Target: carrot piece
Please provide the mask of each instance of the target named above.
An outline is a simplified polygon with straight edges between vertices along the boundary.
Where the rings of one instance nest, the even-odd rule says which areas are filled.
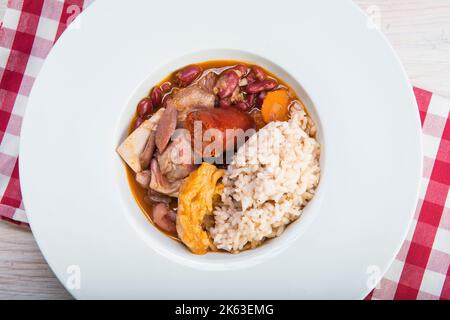
[[[268,123],[274,121],[285,121],[289,119],[289,108],[290,97],[287,91],[283,89],[272,91],[273,92],[268,92],[264,99],[261,111],[264,122]]]

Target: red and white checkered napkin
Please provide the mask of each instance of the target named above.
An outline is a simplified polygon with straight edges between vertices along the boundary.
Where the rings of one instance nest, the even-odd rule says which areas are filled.
[[[81,11],[84,4],[83,0],[60,1],[56,0],[8,0],[5,16],[0,26],[0,165],[0,218],[21,225],[27,225],[27,219],[24,209],[20,188],[18,169],[18,156],[20,132],[22,120],[33,83],[47,55],[56,41],[68,25]]]
[[[450,101],[421,89],[415,89],[423,127],[424,155],[424,168],[422,188],[415,218],[408,237],[393,264],[375,290],[369,295],[368,299],[450,299],[450,198],[449,194],[450,178]],[[28,225],[21,195],[18,168],[18,151],[21,123],[31,88],[41,66],[54,43],[69,24],[90,1],[76,0],[9,0],[3,23],[0,30],[0,201],[0,218],[21,225]]]
[[[450,196],[449,192],[450,182],[450,100],[414,87],[423,129],[424,161],[423,178],[415,216],[407,237],[401,249],[390,268],[373,292],[369,295],[368,299],[437,299],[450,300]]]

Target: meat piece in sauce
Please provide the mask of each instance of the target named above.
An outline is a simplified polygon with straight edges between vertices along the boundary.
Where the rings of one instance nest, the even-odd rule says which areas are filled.
[[[209,72],[205,75],[200,78],[197,83],[197,86],[202,89],[206,92],[211,93],[213,93],[214,88],[216,84],[218,77],[218,75],[214,72],[210,71],[212,72]]]
[[[175,224],[176,214],[170,210],[168,205],[164,203],[157,203],[153,208],[152,212],[153,222],[160,228],[164,231],[165,231],[172,234],[176,233],[176,226]]]
[[[163,202],[162,203],[170,204],[172,200],[169,196],[165,195],[162,194],[151,189],[148,189],[147,196],[143,198],[147,203],[151,204]]]
[[[139,159],[142,170],[146,170],[149,167],[151,159],[152,159],[155,148],[155,144],[156,130],[151,131],[144,149],[142,153],[140,154]]]
[[[186,132],[184,132],[176,137],[166,149],[163,153],[158,155],[157,158],[161,173],[166,177],[169,182],[173,182],[185,178],[195,169],[195,165],[193,163],[193,153],[191,147],[190,135]]]
[[[151,171],[149,170],[146,170],[136,173],[136,181],[141,187],[146,189],[149,188],[150,183],[151,179]]]
[[[179,189],[183,180],[177,180],[173,182],[168,181],[166,177],[161,173],[157,159],[153,159],[150,165],[151,171],[151,175],[150,188],[155,191],[162,194],[167,195],[171,197],[178,197]]]
[[[130,167],[135,173],[142,171],[140,156],[144,150],[150,135],[157,125],[165,109],[161,108],[149,119],[145,121],[127,137],[117,149],[118,153],[122,158]]]
[[[165,104],[167,108],[171,107],[175,107],[178,112],[178,124],[181,125],[186,118],[187,114],[195,108],[214,108],[216,99],[215,95],[196,85],[194,85],[189,87],[181,89],[175,92],[165,100]]]
[[[159,152],[163,152],[167,146],[168,143],[176,128],[177,122],[177,110],[173,104],[169,104],[165,110],[159,121],[156,131],[155,143],[157,148],[158,148]]]

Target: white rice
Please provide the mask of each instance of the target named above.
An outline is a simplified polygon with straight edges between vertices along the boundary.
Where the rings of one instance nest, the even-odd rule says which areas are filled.
[[[223,178],[224,190],[222,197],[222,202],[214,211],[215,225],[209,230],[215,246],[220,249],[236,253],[244,249],[256,247],[266,239],[275,237],[281,234],[287,225],[299,218],[305,205],[311,200],[318,185],[320,176],[320,145],[314,137],[316,129],[314,124],[302,109],[293,109],[291,115],[291,120],[284,122],[271,122],[250,138],[238,151],[234,156]]]

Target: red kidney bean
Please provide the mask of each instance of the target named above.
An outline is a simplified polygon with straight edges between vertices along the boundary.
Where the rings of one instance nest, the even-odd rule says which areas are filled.
[[[246,77],[247,81],[247,84],[250,84],[255,82],[256,81],[255,76],[253,73],[251,73]]]
[[[201,71],[202,71],[200,67],[196,65],[190,65],[182,69],[175,73],[174,80],[177,85],[181,87],[185,87],[189,85],[200,75]]]
[[[134,128],[137,129],[144,121],[144,119],[140,117],[138,117],[135,122]]]
[[[152,101],[152,105],[155,107],[159,106],[161,105],[162,97],[162,92],[160,88],[156,87],[154,87],[151,91],[150,96]]]
[[[251,72],[254,76],[254,78],[258,81],[262,81],[266,79],[267,77],[266,73],[263,70],[263,69],[257,66],[252,66],[251,71]]]
[[[224,108],[231,106],[231,99],[229,98],[224,98],[219,101],[219,107]]]
[[[217,89],[217,94],[221,99],[226,98],[232,95],[239,83],[239,77],[236,72],[232,70],[228,70],[221,74],[216,84],[215,89],[216,91]]]
[[[258,93],[262,91],[268,91],[273,89],[277,86],[277,82],[273,79],[265,79],[267,80],[259,81],[249,84],[246,88],[246,92],[250,94],[254,93]]]
[[[267,93],[264,91],[260,93],[259,93],[256,99],[256,106],[257,108],[261,108],[264,101],[264,99]]]
[[[233,106],[243,111],[245,111],[249,110],[250,106],[247,102],[241,101],[243,102],[239,102]]]
[[[160,87],[161,91],[164,93],[166,93],[170,91],[171,89],[171,83],[169,82],[164,82]]]
[[[245,97],[245,102],[250,106],[248,107],[253,107],[255,104],[256,99],[256,95],[254,94],[247,94],[246,99]]]
[[[247,75],[249,71],[249,68],[243,65],[238,64],[238,65],[235,66],[231,69],[234,70],[235,70],[239,72],[240,73],[240,77],[243,77]]]
[[[152,101],[150,98],[146,97],[147,98],[143,98],[139,103],[137,107],[137,112],[139,117],[143,117],[148,114],[150,114],[153,110],[153,106]]]

